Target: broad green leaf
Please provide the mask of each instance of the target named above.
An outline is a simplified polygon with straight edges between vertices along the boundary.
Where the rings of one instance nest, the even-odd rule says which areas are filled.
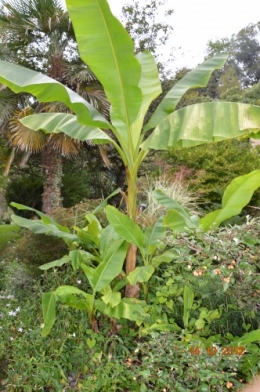
[[[251,132],[255,132],[259,131],[260,125],[260,107],[241,103],[227,102],[210,102],[191,105],[176,111],[159,124],[149,137],[144,142],[141,146],[144,150],[151,149],[167,149],[170,147],[189,147],[201,144],[224,140],[237,137],[242,136]]]
[[[87,344],[90,349],[92,349],[96,344],[96,339],[93,338],[93,339],[88,338],[87,340]]]
[[[64,304],[75,309],[77,309],[85,311],[89,311],[92,309],[93,301],[93,296],[89,294],[85,294],[87,295],[83,298],[80,298],[72,294],[67,294],[69,295],[64,295],[59,297],[59,300]]]
[[[203,329],[206,323],[204,320],[205,319],[199,318],[195,323],[196,328],[199,329]]]
[[[176,233],[180,232],[184,232],[188,228],[196,228],[197,226],[196,222],[192,218],[189,214],[188,210],[180,204],[177,201],[166,195],[160,190],[153,191],[153,196],[158,202],[164,206],[169,210],[163,220],[164,224],[172,229]]]
[[[116,292],[120,290],[128,284],[128,282],[127,277],[122,278],[121,276],[119,280],[119,278],[117,279],[115,284],[113,288],[113,292]]]
[[[90,236],[92,241],[98,246],[99,244],[99,240],[100,234],[99,225],[98,221],[93,220],[91,223],[89,223],[87,227],[82,230],[82,231],[86,231]]]
[[[85,275],[87,278],[92,288],[93,289],[94,289],[95,283],[94,278],[93,280],[93,276],[95,269],[91,267],[90,266],[83,263],[81,265],[81,269],[84,271]]]
[[[222,222],[231,217],[239,214],[242,210],[249,202],[253,195],[254,191],[260,187],[260,170],[256,170],[248,174],[236,178],[229,184],[224,193],[222,200],[222,208],[216,211],[207,214],[204,218],[200,219],[200,225],[204,230],[208,230],[212,227],[218,227]]]
[[[145,131],[154,128],[159,124],[169,115],[173,113],[178,103],[183,96],[189,89],[193,88],[206,87],[212,74],[213,70],[221,69],[226,61],[228,56],[225,54],[219,54],[208,60],[207,60],[190,72],[179,81],[173,87],[166,95],[158,106],[145,127]]]
[[[255,132],[257,133],[250,133],[248,136],[253,139],[259,140],[260,138],[260,132]]]
[[[122,25],[113,15],[106,0],[78,0],[75,4],[75,0],[67,0],[66,2],[68,11],[72,22],[76,37],[81,58],[88,65],[102,85],[111,104],[111,119],[114,126],[121,131],[123,138],[125,142],[131,143],[130,135],[126,133],[126,127],[129,131],[131,125],[137,117],[140,107],[142,97],[142,93],[138,86],[141,75],[141,67],[134,55],[134,46],[133,42]]]
[[[153,245],[158,245],[159,242],[165,238],[166,232],[165,226],[163,224],[163,217],[160,217],[155,223],[154,225],[153,225],[145,231],[144,236],[145,234],[145,243],[147,252],[150,254],[149,251],[149,247]]]
[[[71,295],[82,295],[84,298],[88,296],[88,294],[81,290],[76,287],[68,285],[62,285],[64,286],[60,286],[55,290],[55,294],[59,297]]]
[[[103,229],[98,219],[95,215],[96,214],[91,213],[87,213],[85,216],[86,221],[90,223],[92,223],[94,221],[97,223],[98,231],[101,235],[101,233]]]
[[[30,220],[19,216],[13,215],[11,217],[14,222],[18,225],[22,227],[26,228],[32,231],[33,233],[38,234],[43,234],[50,235],[61,238],[65,241],[70,243],[78,240],[77,236],[72,234],[65,231],[59,230],[59,227],[53,224],[46,224],[41,220]]]
[[[183,319],[184,327],[187,328],[190,314],[190,311],[192,307],[194,299],[194,293],[192,289],[190,287],[186,286],[185,285],[184,290],[183,300],[184,302]]]
[[[59,224],[49,216],[35,209],[18,203],[12,202],[9,204],[13,207],[14,207],[19,210],[23,210],[35,212],[41,219],[45,224],[52,224],[56,226],[61,230],[69,233],[70,232],[68,228]]]
[[[91,260],[96,260],[96,256],[86,251],[77,249],[77,250],[70,251],[69,255],[74,272],[75,271],[79,268],[81,267],[82,263],[88,263],[90,259]]]
[[[47,292],[49,293],[44,293],[42,296],[42,306],[43,312],[44,326],[42,330],[42,336],[44,337],[48,335],[55,321],[56,317],[56,304],[57,298],[55,293],[53,292]]]
[[[189,214],[188,210],[175,200],[172,198],[168,196],[160,190],[155,190],[152,195],[160,204],[164,206],[168,209],[172,209],[177,210],[180,214],[189,218]]]
[[[113,308],[119,304],[121,300],[121,294],[118,292],[111,292],[106,294],[101,297],[103,301],[106,305],[110,305]]]
[[[139,282],[141,283],[143,282],[147,282],[151,277],[155,270],[155,268],[151,265],[147,265],[149,266],[136,267],[134,271],[130,272],[128,276],[127,277],[128,280],[131,285],[134,285]]]
[[[108,219],[110,223],[114,228],[118,235],[131,244],[136,245],[139,249],[143,247],[144,241],[144,235],[142,231],[138,225],[134,221],[124,214],[119,211],[113,206],[107,206],[105,210],[106,210],[106,214]]]
[[[41,130],[47,133],[64,133],[72,138],[74,138],[83,141],[92,140],[95,144],[102,143],[110,143],[114,141],[104,132],[96,127],[92,127],[79,124],[76,116],[72,114],[64,113],[38,113],[22,118],[21,123],[25,126],[35,131]]]
[[[118,235],[115,231],[113,226],[112,225],[108,225],[102,232],[101,236],[100,237],[100,256],[103,257],[104,255],[110,247],[112,242],[118,239]]]
[[[61,258],[48,263],[46,263],[40,266],[39,269],[43,270],[47,270],[54,267],[59,267],[70,262],[71,260],[70,256],[68,255],[66,255]]]
[[[142,72],[140,81],[139,86],[142,92],[142,102],[140,110],[137,118],[133,125],[131,131],[134,147],[135,148],[139,146],[139,139],[141,131],[143,126],[143,122],[148,109],[153,100],[157,98],[160,93],[162,92],[160,80],[158,75],[158,71],[157,66],[155,60],[153,56],[150,52],[147,51],[143,52],[139,52],[136,56],[140,64]]]
[[[90,248],[94,246],[95,245],[92,245],[97,243],[97,238],[95,237],[85,229],[82,229],[76,226],[73,227],[77,234],[77,240],[86,245],[89,245]]]
[[[178,254],[175,249],[170,249],[168,250],[162,254],[153,258],[152,260],[152,264],[155,268],[157,267],[162,263],[169,263],[173,261],[178,255]]]
[[[141,321],[145,319],[149,315],[143,310],[143,305],[145,305],[144,301],[140,301],[134,298],[123,298],[118,305],[112,308],[110,305],[106,305],[103,301],[96,302],[97,309],[103,313],[110,317],[113,317],[117,319],[127,319],[133,321]]]
[[[193,229],[197,228],[197,225],[190,219],[192,218],[187,217],[176,210],[169,210],[163,220],[163,223],[168,227],[175,233],[181,233],[187,231],[187,229]]]
[[[122,240],[118,240],[113,242],[108,250],[104,256],[104,260],[100,263],[98,267],[93,270],[92,280],[93,284],[93,289],[96,293],[96,291],[101,291],[105,287],[110,284],[113,279],[120,274],[122,270],[128,246],[126,242],[122,242]]]
[[[51,78],[38,72],[10,63],[0,60],[0,83],[1,83],[9,87],[13,92],[18,93],[26,92],[35,96],[39,102],[52,102],[57,101],[65,103],[73,112],[77,114],[79,122],[88,126],[110,128],[110,124],[108,122],[93,106],[72,90]]]
[[[260,329],[258,329],[244,334],[242,337],[238,337],[234,339],[235,340],[231,342],[239,342],[240,346],[242,344],[246,344],[251,343],[256,341],[259,342],[260,340]]]

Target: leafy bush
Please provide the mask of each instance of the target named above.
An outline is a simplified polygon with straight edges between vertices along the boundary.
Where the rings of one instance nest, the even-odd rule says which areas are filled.
[[[31,207],[41,210],[42,203],[41,196],[43,192],[43,181],[42,177],[38,175],[34,175],[26,173],[20,173],[20,175],[15,176],[9,180],[6,189],[6,200],[9,205],[12,202],[16,202],[23,203]],[[31,213],[23,211],[24,212],[19,212],[22,216],[27,217],[31,217]]]
[[[36,266],[42,265],[44,263],[63,256],[67,251],[67,247],[63,241],[57,238],[50,237],[38,234],[38,236],[30,232],[25,232],[19,239],[14,243],[5,248],[1,254],[0,260],[12,261],[16,260],[20,263]]]
[[[180,235],[174,240],[169,238],[169,245],[174,253],[173,260],[170,264],[161,264],[156,274],[152,278],[150,282],[151,297],[151,301],[156,312],[161,314],[162,320],[171,320],[183,328],[183,298],[184,286],[188,285],[194,293],[194,302],[191,309],[189,326],[191,330],[199,332],[201,336],[213,334],[240,336],[247,331],[259,328],[260,322],[259,297],[260,293],[258,279],[259,269],[257,251],[260,242],[259,237],[259,219],[253,219],[240,226],[227,227],[219,229],[216,233],[193,233]],[[218,318],[208,320],[200,329],[200,324],[195,324],[199,318],[201,310],[205,307],[209,311],[219,310]]]
[[[220,203],[221,197],[224,189],[229,184],[231,180],[238,176],[248,173],[253,170],[260,168],[259,149],[257,148],[253,150],[249,141],[241,141],[233,140],[231,141],[223,141],[218,143],[199,146],[191,148],[179,150],[172,150],[163,154],[164,159],[158,162],[162,170],[166,170],[170,173],[175,173],[176,176],[180,175],[186,179],[192,191],[196,193],[200,199],[206,203]],[[256,192],[253,201],[258,206],[260,202],[259,192]]]

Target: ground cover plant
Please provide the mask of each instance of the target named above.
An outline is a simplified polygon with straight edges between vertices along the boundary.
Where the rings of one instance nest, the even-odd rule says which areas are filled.
[[[74,308],[77,315],[83,313],[85,337],[83,343],[91,350],[91,363],[100,364],[96,373],[85,367],[87,381],[80,373],[78,377],[84,381],[82,388],[93,386],[94,390],[112,390],[118,387],[127,390],[128,377],[119,387],[108,362],[108,377],[104,371],[99,343],[121,340],[121,344],[111,343],[112,348],[130,350],[125,343],[129,334],[135,338],[129,342],[130,346],[159,330],[171,338],[175,335],[186,355],[193,356],[193,344],[196,356],[202,354],[202,346],[206,350],[216,344],[223,344],[240,357],[244,358],[245,349],[243,344],[249,344],[252,350],[256,350],[255,341],[259,340],[259,327],[253,314],[244,316],[244,332],[235,336],[228,330],[223,338],[214,322],[221,317],[223,310],[218,302],[213,308],[208,298],[204,298],[193,280],[204,274],[200,269],[193,271],[191,266],[188,276],[182,271],[175,271],[178,266],[175,246],[169,245],[178,233],[217,228],[225,220],[239,213],[248,202],[260,184],[260,171],[256,170],[232,181],[224,193],[221,208],[199,219],[190,215],[187,210],[172,198],[159,191],[154,191],[154,196],[166,209],[166,215],[161,217],[150,227],[144,228],[137,224],[137,178],[139,167],[150,149],[190,146],[239,136],[259,131],[260,107],[236,103],[213,102],[197,104],[174,111],[176,106],[184,93],[190,88],[205,87],[214,69],[219,69],[225,62],[227,56],[222,54],[208,60],[177,83],[163,99],[147,123],[143,124],[146,112],[152,102],[161,92],[155,61],[149,52],[135,54],[132,42],[123,27],[113,16],[106,1],[91,0],[87,2],[67,0],[67,5],[76,35],[81,56],[101,82],[111,104],[109,121],[100,114],[84,99],[58,82],[43,75],[18,66],[0,61],[0,81],[16,92],[26,92],[35,95],[39,101],[63,101],[75,114],[65,113],[43,113],[26,117],[21,122],[36,131],[64,133],[80,140],[92,140],[96,143],[110,143],[118,153],[126,169],[127,191],[116,190],[110,197],[120,193],[125,203],[126,214],[107,204],[108,198],[92,211],[85,215],[85,224],[81,227],[74,225],[73,231],[37,210],[12,202],[12,206],[20,210],[36,213],[40,219],[30,220],[14,215],[12,221],[39,234],[53,235],[63,239],[68,247],[69,254],[41,266],[41,271],[53,270],[54,276],[59,266],[68,273],[48,286],[42,297],[44,323],[41,335],[46,339],[51,330],[70,318],[67,307]],[[207,379],[213,377],[206,374],[198,378],[199,362],[193,374],[181,371],[185,378],[183,386],[178,383],[174,372],[169,384],[158,377],[162,361],[156,358],[156,374],[145,365],[142,373],[129,377],[144,390],[157,390],[163,386],[171,389],[173,385],[181,391],[190,388],[208,388]],[[42,370],[43,375],[39,388],[61,388],[58,372],[50,382],[47,370]],[[234,378],[221,380],[220,385],[233,386],[241,368],[234,367],[234,359],[224,367],[232,370]],[[58,366],[59,373],[66,382],[75,382],[75,375],[63,370],[64,366]],[[213,275],[221,275],[227,285],[232,279],[223,268],[217,273],[210,270]],[[105,209],[106,223],[102,224],[96,214]],[[65,313],[56,313],[56,302],[61,303]],[[19,306],[7,312],[9,316],[17,316]],[[130,359],[138,363],[145,363],[145,356]],[[258,365],[250,355],[251,364],[255,372]],[[162,333],[158,339],[166,346]],[[174,276],[167,279],[172,267]],[[162,287],[158,289],[155,282],[161,282]],[[112,354],[107,347],[107,359]],[[219,386],[218,376],[213,385]],[[72,331],[72,337],[76,337],[78,332]],[[184,367],[190,367],[189,363],[184,361]],[[209,329],[212,322],[215,330]],[[73,326],[80,329],[80,323]],[[147,361],[153,361],[148,354]],[[216,368],[214,360],[211,367]],[[248,376],[244,369],[242,375]]]

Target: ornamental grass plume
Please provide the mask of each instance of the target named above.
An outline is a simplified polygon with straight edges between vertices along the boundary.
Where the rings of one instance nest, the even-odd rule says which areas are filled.
[[[189,190],[187,186],[182,179],[174,178],[164,175],[162,175],[155,179],[143,178],[138,180],[143,183],[140,186],[140,192],[139,197],[142,202],[142,206],[145,206],[145,208],[141,213],[138,220],[146,226],[147,224],[152,225],[158,218],[166,213],[166,207],[162,205],[154,198],[153,193],[156,190],[160,190],[168,196],[175,200],[184,207],[189,210],[190,215],[198,215],[198,197]]]

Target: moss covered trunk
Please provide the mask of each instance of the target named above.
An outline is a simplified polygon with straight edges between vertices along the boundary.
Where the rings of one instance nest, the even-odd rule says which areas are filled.
[[[53,210],[62,207],[61,187],[62,183],[62,159],[61,154],[55,151],[50,143],[48,142],[45,147],[42,153],[42,170],[44,178],[44,189],[42,197],[42,209],[44,213],[51,214]]]

